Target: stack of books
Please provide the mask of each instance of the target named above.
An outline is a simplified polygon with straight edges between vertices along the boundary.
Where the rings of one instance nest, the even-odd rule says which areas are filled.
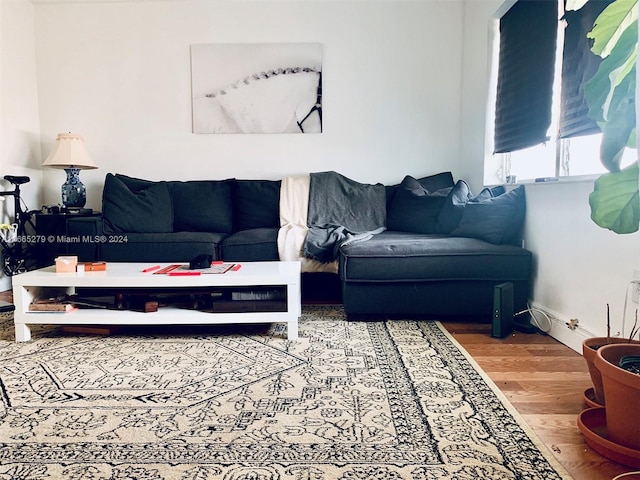
[[[72,303],[64,302],[59,299],[55,298],[50,298],[46,299],[36,299],[29,305],[28,312],[40,312],[53,313],[58,312],[63,313],[72,311],[78,309]]]

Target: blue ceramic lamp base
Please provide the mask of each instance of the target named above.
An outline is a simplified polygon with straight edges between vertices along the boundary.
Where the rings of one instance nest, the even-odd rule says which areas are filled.
[[[64,168],[67,175],[66,182],[61,186],[62,200],[63,205],[68,208],[82,208],[86,203],[86,191],[85,187],[80,180],[79,176],[80,168]]]

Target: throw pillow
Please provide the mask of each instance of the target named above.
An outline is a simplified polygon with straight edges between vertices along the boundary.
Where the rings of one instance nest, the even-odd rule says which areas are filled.
[[[239,231],[260,228],[279,228],[279,222],[280,181],[256,180],[235,180],[233,191],[233,216],[234,230]]]
[[[143,190],[153,185],[155,182],[148,180],[127,176],[122,174],[116,173],[115,176],[125,184],[130,190],[135,192]]]
[[[442,172],[433,175],[417,179],[418,183],[428,191],[433,192],[445,188],[454,186],[453,176],[451,172]],[[387,210],[389,209],[397,191],[400,185],[393,185],[391,186],[386,186],[387,206]]]
[[[462,217],[466,205],[470,198],[471,194],[469,187],[465,181],[459,180],[449,193],[439,214],[437,219],[436,232],[442,234],[449,235],[458,225]]]
[[[470,237],[482,239],[494,244],[500,244],[515,243],[519,237],[525,215],[525,187],[521,185],[512,190],[496,197],[491,197],[478,201],[469,201],[465,207],[458,227],[451,232],[452,236]]]
[[[499,185],[492,187],[486,187],[474,198],[469,201],[478,202],[494,197],[498,197],[506,192],[504,186]]]
[[[106,177],[103,191],[102,208],[104,227],[105,233],[167,233],[173,231],[173,216],[171,199],[166,182],[153,182],[145,189],[133,192],[123,181],[109,172]]]
[[[231,180],[220,180],[218,181],[172,181],[169,185],[173,202],[174,214],[174,231],[194,231],[224,233],[232,233],[233,229],[232,217]]]
[[[417,179],[418,183],[424,187],[427,190],[431,192],[454,186],[454,182],[453,177],[451,172],[442,172],[437,174]]]
[[[435,233],[438,217],[451,188],[444,188],[431,192],[426,189],[414,178],[410,176],[406,176],[400,185],[392,201],[387,217],[387,228],[391,230],[418,233]]]

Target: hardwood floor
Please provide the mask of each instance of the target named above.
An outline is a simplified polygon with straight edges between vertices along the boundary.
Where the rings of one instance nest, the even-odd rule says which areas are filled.
[[[575,480],[611,480],[616,476],[632,469],[607,460],[594,451],[585,443],[576,423],[577,416],[583,407],[583,391],[592,385],[585,362],[581,355],[549,336],[538,334],[525,334],[517,332],[503,339],[495,339],[490,336],[491,326],[487,324],[452,322],[443,322],[444,326],[466,350],[501,390],[544,444],[551,450],[559,461]],[[12,301],[11,291],[0,292],[0,300]]]
[[[577,416],[584,407],[582,398],[584,390],[592,385],[585,362],[581,355],[547,335],[516,333],[503,339],[495,339],[490,336],[490,325],[452,322],[442,322],[448,331],[467,351],[501,390],[538,436],[575,480],[610,480],[622,473],[632,471],[632,469],[610,461],[596,453],[585,443],[576,423]]]

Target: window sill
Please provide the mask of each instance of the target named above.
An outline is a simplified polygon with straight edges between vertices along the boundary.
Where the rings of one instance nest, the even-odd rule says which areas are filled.
[[[551,185],[564,184],[587,183],[592,183],[602,174],[593,174],[591,175],[557,177],[543,177],[536,179],[526,179],[512,183],[503,183],[491,186],[501,185],[505,187],[523,185]]]

